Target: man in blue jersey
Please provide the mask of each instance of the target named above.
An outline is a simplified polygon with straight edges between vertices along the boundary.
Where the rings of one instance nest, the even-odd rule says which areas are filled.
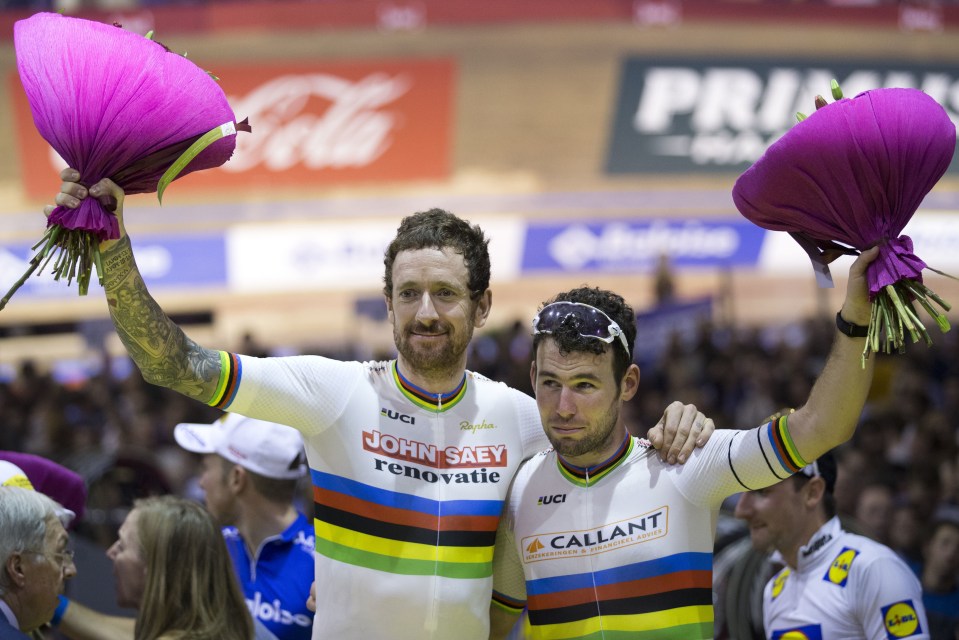
[[[176,426],[174,433],[177,443],[185,449],[203,455],[203,470],[200,479],[207,509],[223,527],[224,537],[251,614],[280,640],[309,640],[314,616],[306,605],[313,579],[313,558],[314,540],[312,523],[293,506],[298,480],[306,475],[305,455],[299,433],[290,427],[227,413],[220,421],[210,425],[184,423]]]
[[[797,637],[819,639],[856,637],[871,640],[894,638],[928,639],[930,635],[919,581],[905,562],[890,548],[871,539],[844,531],[837,515],[833,494],[837,473],[837,466],[833,455],[827,452],[788,479],[766,488],[744,493],[737,503],[735,514],[748,524],[753,546],[762,551],[773,551],[773,562],[785,566],[767,582],[763,595],[763,618],[766,637],[772,640]]]
[[[115,199],[121,237],[100,243],[105,295],[117,333],[146,381],[174,389],[192,398],[227,411],[292,426],[303,435],[315,497],[314,518],[317,596],[313,640],[365,637],[398,640],[485,640],[489,633],[489,600],[496,529],[509,482],[522,460],[547,446],[533,398],[465,368],[473,331],[486,325],[492,302],[488,240],[480,228],[446,211],[434,209],[405,217],[384,256],[384,298],[398,353],[394,360],[349,363],[319,356],[257,357],[202,347],[175,325],[148,292],[134,258],[131,241],[122,222],[123,192],[108,178],[88,187],[77,182],[80,173],[69,168],[60,174],[64,181],[56,204],[75,209],[85,197]],[[651,437],[662,444],[663,455],[680,462],[711,433],[711,423],[693,407],[673,403]]]
[[[531,458],[516,472],[496,537],[491,637],[505,637],[524,608],[528,611],[527,631],[532,638],[676,638],[704,640],[713,638],[712,553],[717,514],[724,499],[733,494],[774,484],[802,468],[806,462],[852,436],[871,383],[873,362],[860,362],[870,311],[865,272],[879,250],[866,251],[851,267],[845,304],[837,318],[838,333],[828,360],[805,405],[793,414],[749,430],[720,430],[682,466],[665,466],[645,441],[630,436],[621,406],[638,391],[640,372],[631,355],[636,335],[635,315],[623,298],[613,292],[585,287],[557,295],[540,310],[533,322],[534,354],[531,376],[542,424],[553,448]],[[849,322],[864,330],[848,331]]]

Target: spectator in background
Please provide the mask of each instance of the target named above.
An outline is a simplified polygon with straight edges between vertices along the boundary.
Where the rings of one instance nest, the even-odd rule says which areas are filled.
[[[1,486],[0,491],[0,640],[15,640],[29,637],[27,633],[34,632],[53,617],[66,582],[76,574],[72,553],[68,548],[69,537],[58,515],[59,505],[43,494],[22,486]]]
[[[314,542],[312,524],[292,506],[299,479],[307,473],[301,437],[293,428],[227,413],[220,421],[210,424],[181,423],[175,427],[175,438],[184,449],[204,455],[200,485],[204,492],[208,511],[219,524],[237,577],[256,625],[256,637],[283,640],[309,640],[314,616],[306,606],[313,577],[313,558]],[[101,615],[79,604],[71,603],[60,629],[73,640],[102,640],[107,632],[110,640],[130,640],[133,636],[133,623],[127,618]]]
[[[253,622],[230,566],[230,558],[218,526],[200,505],[182,498],[163,496],[138,500],[122,525],[118,539],[107,553],[114,565],[117,601],[120,606],[138,610],[133,635],[134,640],[171,640],[179,638],[194,640],[250,640],[254,637]],[[111,638],[116,636],[103,624],[106,618],[68,603],[62,613],[62,625],[70,637]]]
[[[889,548],[870,539],[843,530],[835,511],[833,495],[837,472],[835,457],[827,452],[792,477],[765,489],[743,493],[734,514],[748,523],[753,545],[759,549],[775,549],[773,560],[786,565],[765,586],[763,597],[764,628],[768,638],[804,637],[811,638],[929,638],[920,585],[904,561]]]
[[[221,420],[211,425],[183,423],[176,426],[175,439],[184,449],[204,455],[200,486],[204,492],[207,509],[220,525],[251,614],[280,640],[310,640],[314,614],[306,606],[314,576],[314,546],[313,524],[293,506],[299,479],[305,476],[307,470],[301,437],[294,428],[227,413]]]
[[[923,546],[923,561],[916,569],[922,585],[923,601],[933,629],[933,638],[948,638],[948,640],[959,640],[959,507],[952,505],[939,507],[931,525],[931,529]]]
[[[893,511],[894,493],[892,487],[884,481],[876,480],[868,483],[861,489],[856,505],[854,516],[861,528],[863,534],[883,544],[889,544],[889,530]]]

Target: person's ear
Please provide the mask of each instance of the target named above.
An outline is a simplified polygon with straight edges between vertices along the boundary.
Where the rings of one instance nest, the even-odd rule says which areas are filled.
[[[530,372],[530,379],[534,397],[535,397],[536,393],[536,371],[537,373],[536,363],[535,359],[531,361]]]
[[[806,482],[803,488],[803,500],[806,507],[812,509],[821,503],[824,497],[826,484],[823,478],[817,476]]]
[[[248,473],[246,469],[238,464],[234,464],[228,475],[228,486],[234,494],[240,493],[246,486],[249,481]]]
[[[621,394],[620,399],[625,402],[633,398],[638,390],[640,378],[640,369],[635,363],[629,365],[621,383]]]
[[[492,301],[492,293],[489,288],[476,299],[473,322],[475,328],[482,328],[486,323],[491,309]]]
[[[391,296],[385,295],[384,293],[384,298],[388,313],[388,319],[391,325],[393,324],[395,319]]]
[[[16,552],[10,554],[4,566],[5,571],[12,584],[18,588],[23,588],[26,583],[26,577],[23,556],[22,552]]]

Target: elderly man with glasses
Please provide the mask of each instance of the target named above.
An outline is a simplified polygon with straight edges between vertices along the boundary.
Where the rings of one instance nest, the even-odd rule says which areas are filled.
[[[69,537],[59,517],[63,512],[59,505],[46,496],[29,488],[17,486],[0,486],[0,591],[0,640],[12,640],[26,638],[54,617],[66,581],[76,575],[72,550],[67,548]]]

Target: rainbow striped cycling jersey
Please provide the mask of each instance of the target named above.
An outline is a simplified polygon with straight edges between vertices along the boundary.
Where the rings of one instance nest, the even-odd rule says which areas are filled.
[[[430,395],[404,379],[395,362],[342,362],[316,356],[259,359],[222,353],[221,386],[210,403],[245,415],[293,426],[303,434],[314,491],[317,604],[312,640],[332,638],[446,639],[485,640],[488,636],[494,538],[509,483],[522,460],[548,446],[533,398],[468,370],[457,386],[446,394]]]
[[[529,632],[534,639],[647,639],[704,640],[713,638],[712,579],[712,551],[718,510],[723,500],[734,493],[775,484],[804,466],[789,437],[783,418],[749,431],[717,430],[703,448],[695,450],[684,466],[663,464],[647,441],[629,437],[608,461],[588,469],[572,466],[551,450],[533,457],[517,473],[497,536],[494,570],[494,603],[515,613],[527,606]]]
[[[921,583],[905,562],[891,549],[871,539],[844,531],[838,518],[834,517],[821,527],[797,553],[797,568],[785,567],[765,585],[763,597],[764,627],[770,640],[804,639],[837,640],[859,638],[878,640],[905,638],[912,640],[929,640],[930,634],[922,599]],[[777,551],[773,559],[785,563]]]

